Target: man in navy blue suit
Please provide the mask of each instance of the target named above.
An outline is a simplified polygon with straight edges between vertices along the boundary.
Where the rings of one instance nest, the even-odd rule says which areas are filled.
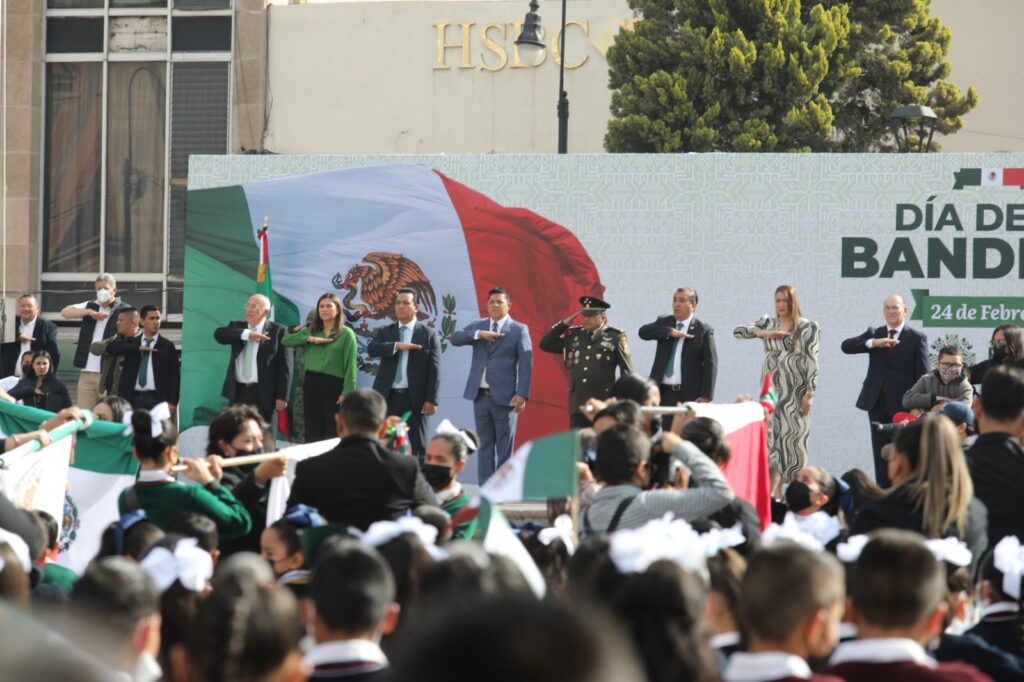
[[[489,291],[487,304],[488,318],[476,321],[451,336],[453,346],[473,345],[473,357],[464,397],[473,401],[476,427],[481,442],[477,450],[479,483],[483,483],[512,453],[518,415],[524,411],[529,395],[532,367],[532,346],[527,326],[510,318],[511,301],[508,292],[497,286]]]
[[[907,308],[901,296],[893,294],[884,301],[885,325],[875,328],[868,328],[863,334],[842,341],[842,351],[847,354],[869,353],[868,372],[856,404],[858,408],[867,411],[870,422],[891,423],[894,415],[903,410],[902,399],[905,392],[922,376],[930,372],[930,365],[926,335],[906,325],[905,320]],[[881,457],[881,448],[892,439],[891,432],[880,432],[872,426],[872,444],[874,453],[875,477],[880,487],[888,487],[890,483],[887,472],[887,464]]]
[[[400,416],[406,412],[411,413],[408,423],[412,451],[422,463],[425,454],[427,417],[432,416],[437,410],[441,360],[440,339],[438,333],[418,320],[418,304],[416,291],[410,288],[401,288],[396,295],[395,308],[396,322],[377,329],[367,349],[369,356],[382,358],[372,387],[385,397],[388,407],[388,414]]]

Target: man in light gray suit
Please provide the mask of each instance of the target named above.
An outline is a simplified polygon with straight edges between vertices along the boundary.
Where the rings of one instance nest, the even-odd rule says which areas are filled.
[[[527,326],[508,317],[511,304],[508,292],[499,287],[489,290],[487,305],[489,317],[472,323],[450,337],[454,346],[473,345],[473,357],[464,397],[473,401],[476,427],[481,442],[477,450],[479,483],[483,483],[506,460],[511,456],[518,415],[522,413],[528,400],[532,369],[532,346]]]

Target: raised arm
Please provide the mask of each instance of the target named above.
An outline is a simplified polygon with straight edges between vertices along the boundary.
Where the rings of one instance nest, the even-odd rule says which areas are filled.
[[[869,352],[867,342],[874,337],[874,329],[868,328],[865,332],[860,335],[846,339],[842,342],[841,347],[842,351],[846,354],[856,354]]]
[[[759,333],[767,329],[771,319],[765,314],[760,319],[753,323],[736,327],[733,332],[734,337],[740,339],[749,339],[760,338]]]
[[[662,322],[663,320],[659,319],[644,325],[639,329],[638,333],[640,340],[666,340],[670,338],[673,327]]]

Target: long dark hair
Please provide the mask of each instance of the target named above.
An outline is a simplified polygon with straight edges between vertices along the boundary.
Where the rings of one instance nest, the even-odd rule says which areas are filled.
[[[319,332],[324,333],[324,323],[319,314],[319,307],[321,302],[326,299],[330,300],[335,306],[338,312],[334,329],[328,338],[335,339],[340,333],[345,323],[344,310],[340,298],[334,293],[327,292],[320,296],[317,301],[314,311],[314,319],[312,329],[314,333]]]
[[[673,682],[679,680],[690,680],[694,682],[711,682],[719,679],[717,662],[709,644],[709,633],[704,620],[705,602],[704,590],[698,578],[669,561],[656,561],[644,573],[628,576],[615,600],[614,610],[634,644],[647,674],[649,682]]]
[[[33,363],[36,358],[43,357],[49,360],[50,363],[48,372],[43,378],[42,376],[43,381],[55,376],[55,368],[52,356],[46,350],[38,350],[33,355]],[[33,377],[40,378],[35,373],[34,366],[33,367]]]
[[[993,339],[996,333],[1002,331],[1005,339],[1007,353],[1002,364],[1012,365],[1024,359],[1024,344],[1020,327],[1012,324],[1006,324],[996,327],[993,333]]]

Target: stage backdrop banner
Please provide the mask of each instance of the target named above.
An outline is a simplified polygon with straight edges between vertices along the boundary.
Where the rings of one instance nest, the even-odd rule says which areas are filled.
[[[820,379],[812,410],[811,461],[836,473],[871,464],[867,415],[854,407],[866,371],[867,357],[841,353],[841,341],[883,323],[882,304],[890,292],[902,295],[912,311],[908,323],[927,333],[932,359],[943,344],[961,345],[968,363],[985,359],[993,327],[1024,321],[1024,195],[1024,155],[938,154],[700,155],[358,156],[198,156],[190,158],[184,313],[182,419],[189,448],[197,448],[210,416],[225,403],[219,396],[230,354],[211,337],[215,328],[243,315],[245,298],[256,289],[257,231],[267,218],[277,320],[293,325],[304,320],[322,292],[336,292],[359,339],[360,385],[371,386],[377,363],[364,352],[374,329],[387,322],[394,287],[411,284],[421,292],[423,319],[442,335],[444,349],[439,415],[461,426],[473,426],[471,404],[462,398],[471,352],[448,343],[451,332],[483,316],[487,289],[498,284],[512,292],[512,317],[530,325],[534,349],[534,383],[518,436],[519,443],[566,428],[567,381],[560,357],[539,351],[538,339],[550,325],[576,311],[580,294],[600,295],[611,303],[610,324],[627,332],[637,371],[648,372],[656,345],[636,338],[639,326],[671,311],[672,291],[685,285],[700,292],[696,316],[715,328],[720,362],[715,401],[728,402],[761,389],[762,343],[734,339],[731,330],[773,312],[773,292],[779,284],[795,285],[804,315],[821,325]]]

